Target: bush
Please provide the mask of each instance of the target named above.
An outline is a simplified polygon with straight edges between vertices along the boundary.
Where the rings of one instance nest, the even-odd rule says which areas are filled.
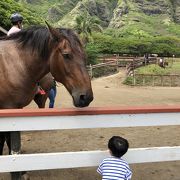
[[[86,46],[85,52],[86,50],[87,58],[87,64],[90,65],[91,64],[92,65],[97,64],[97,59],[99,52],[97,47],[90,43]]]
[[[104,54],[130,54],[134,56],[141,56],[145,54],[146,53],[158,54],[160,56],[170,56],[174,55],[177,56],[175,57],[180,56],[180,38],[175,37],[163,36],[159,37],[143,38],[140,39],[135,37],[131,37],[123,38],[124,37],[115,38],[112,36],[100,33],[94,33],[93,36],[94,42],[91,43],[91,47],[93,46],[98,49],[98,52]]]
[[[126,77],[126,78],[123,82],[123,84],[128,85],[133,85],[133,76],[130,76]]]
[[[24,21],[25,26],[31,25],[40,24],[43,22],[39,16],[32,11],[34,10],[27,9],[27,7],[25,8],[20,4],[13,0],[1,0],[0,3],[0,26],[7,30],[12,26],[10,21],[10,17],[12,13],[19,12],[24,17]]]

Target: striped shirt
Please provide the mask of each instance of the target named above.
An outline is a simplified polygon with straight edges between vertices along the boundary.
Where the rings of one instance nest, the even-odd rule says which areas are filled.
[[[130,180],[132,175],[131,169],[129,167],[128,163],[124,160],[121,158],[111,157],[107,157],[109,158],[104,159],[100,165],[99,166],[97,170],[98,173],[102,175],[102,180]]]

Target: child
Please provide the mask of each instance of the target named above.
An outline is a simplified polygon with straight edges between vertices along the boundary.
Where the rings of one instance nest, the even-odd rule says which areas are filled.
[[[20,31],[21,31],[22,27],[23,27],[22,23],[23,19],[23,16],[22,15],[18,13],[13,13],[15,14],[12,14],[10,18],[11,22],[13,25],[9,31],[8,30],[7,36],[9,36],[14,33],[16,33]]]
[[[112,157],[105,158],[99,166],[97,170],[98,173],[102,175],[102,180],[130,180],[132,175],[132,173],[127,162],[121,158],[128,150],[129,146],[129,144],[127,140],[119,136],[114,136],[109,140],[108,144],[108,148],[110,152],[111,156]]]

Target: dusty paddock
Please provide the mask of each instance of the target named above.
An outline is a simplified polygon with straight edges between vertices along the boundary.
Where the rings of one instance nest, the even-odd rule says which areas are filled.
[[[107,140],[113,135],[119,135],[128,139],[130,143],[130,148],[139,147],[168,146],[180,145],[180,126],[173,126],[169,127],[154,127],[132,128],[93,129],[79,130],[48,131],[28,133],[30,132],[22,133],[22,147],[23,153],[44,152],[72,151],[89,150],[95,150],[99,149],[104,150],[107,148]],[[94,100],[90,106],[92,107],[103,106],[128,106],[157,105],[180,105],[180,88],[162,87],[146,87],[136,88],[124,86],[120,83],[122,79],[120,72],[119,74],[104,78],[93,80],[92,83],[94,94]],[[139,164],[130,165],[133,171],[133,180],[180,180],[180,161],[176,162],[157,163]],[[84,168],[60,170],[40,171],[28,172],[32,180],[97,180],[101,180],[100,176],[96,172],[96,167],[92,168]],[[56,108],[69,107],[73,107],[71,97],[61,85],[58,88],[58,95],[56,99]],[[0,180],[9,180],[10,178],[9,174],[0,174]],[[34,108],[37,106],[33,103],[26,108]]]

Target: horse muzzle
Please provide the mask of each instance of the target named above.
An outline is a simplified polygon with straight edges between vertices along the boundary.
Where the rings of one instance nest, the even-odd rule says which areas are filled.
[[[73,99],[73,103],[75,107],[87,107],[93,100],[93,95],[92,91],[90,91],[86,93],[78,93],[72,94]]]

